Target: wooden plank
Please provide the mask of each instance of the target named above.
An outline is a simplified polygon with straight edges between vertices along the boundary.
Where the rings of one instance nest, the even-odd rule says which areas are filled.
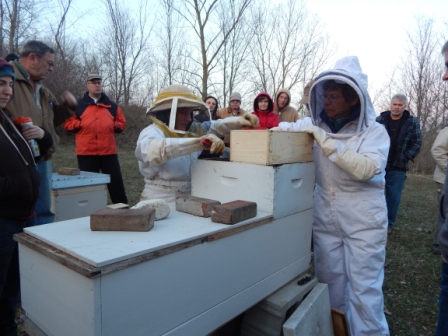
[[[55,261],[71,269],[84,276],[89,278],[93,278],[98,276],[102,273],[99,267],[95,267],[76,258],[48,244],[25,233],[14,234],[14,239],[20,244],[22,244],[46,257]]]
[[[266,130],[235,130],[231,132],[231,144],[230,161],[235,162],[243,162],[264,165],[275,165],[288,163],[307,162],[313,161],[313,138],[310,134],[302,132],[286,132],[280,131],[274,132]]]
[[[334,336],[350,336],[350,329],[346,313],[336,308],[331,308],[331,314],[333,326]]]

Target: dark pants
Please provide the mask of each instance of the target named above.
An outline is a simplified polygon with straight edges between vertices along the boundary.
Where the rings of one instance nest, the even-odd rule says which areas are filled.
[[[79,169],[83,171],[108,174],[110,175],[111,182],[107,185],[109,193],[112,203],[123,203],[127,204],[128,202],[124,186],[119,162],[117,153],[112,155],[77,155]]]
[[[13,235],[22,232],[23,228],[33,224],[32,220],[21,220],[0,218],[0,335],[5,335],[9,334],[7,330],[15,329],[15,317],[17,302],[19,297],[20,285],[18,250],[18,246],[17,242],[13,240]]]
[[[387,206],[388,216],[388,227],[391,228],[394,226],[395,220],[398,212],[399,206],[401,200],[401,196],[405,180],[406,180],[406,172],[404,171],[390,169],[386,169],[385,180],[385,194]]]
[[[448,263],[442,261],[442,265],[441,274],[442,276],[440,284],[441,291],[439,297],[439,310],[438,319],[435,336],[448,336]]]

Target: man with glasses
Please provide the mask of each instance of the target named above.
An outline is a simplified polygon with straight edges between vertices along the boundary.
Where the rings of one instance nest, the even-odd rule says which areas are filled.
[[[54,221],[54,213],[51,212],[51,185],[52,169],[50,159],[55,150],[55,146],[60,142],[54,128],[60,125],[70,117],[76,105],[76,101],[72,95],[66,91],[61,97],[63,105],[60,105],[53,94],[46,88],[42,85],[41,81],[47,78],[54,68],[54,49],[42,42],[33,40],[26,43],[23,47],[18,59],[11,61],[16,79],[13,98],[6,106],[5,110],[12,115],[13,121],[20,116],[31,117],[33,124],[38,126],[46,130],[51,134],[54,146],[44,156],[40,156],[36,166],[41,181],[38,200],[36,206],[36,218],[35,225],[50,223]]]
[[[406,177],[406,171],[409,170],[408,162],[416,157],[420,150],[422,142],[422,135],[418,119],[411,115],[406,108],[408,102],[406,96],[402,94],[397,94],[392,97],[389,111],[382,112],[376,119],[377,122],[384,125],[390,137],[390,147],[386,169],[385,182],[385,192],[388,214],[388,234],[392,234],[401,198],[402,191]]]
[[[121,133],[126,126],[126,121],[123,113],[120,107],[106,96],[102,89],[102,77],[97,74],[89,74],[86,79],[86,87],[87,91],[82,98],[78,100],[78,104],[75,115],[63,123],[63,127],[68,131],[76,133],[76,153],[80,170],[84,171],[109,174],[112,181],[108,184],[108,190],[112,203],[122,203],[127,204],[128,200],[126,195],[116,148],[115,133]]]

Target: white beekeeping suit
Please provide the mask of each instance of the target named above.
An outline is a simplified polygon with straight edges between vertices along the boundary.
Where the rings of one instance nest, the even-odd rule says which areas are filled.
[[[141,200],[162,199],[168,202],[174,202],[177,195],[190,194],[191,186],[191,166],[197,159],[204,147],[209,148],[211,152],[220,153],[224,151],[224,142],[219,138],[229,138],[231,129],[241,129],[245,127],[255,127],[258,123],[257,117],[249,114],[240,117],[233,117],[222,120],[212,121],[203,124],[193,121],[193,110],[191,114],[191,121],[186,130],[176,129],[176,117],[178,109],[185,108],[190,108],[195,111],[203,110],[209,118],[208,107],[200,98],[196,96],[186,87],[182,85],[171,85],[161,91],[147,112],[153,123],[142,130],[137,141],[135,155],[138,160],[139,169],[145,180],[145,187],[141,195]]]
[[[311,116],[293,123],[280,123],[278,129],[292,131],[307,131],[315,136],[314,158],[316,169],[316,185],[314,195],[314,218],[313,227],[315,272],[320,282],[329,284],[331,306],[347,312],[352,335],[389,335],[388,325],[383,311],[384,307],[382,288],[384,277],[385,249],[387,237],[387,211],[384,193],[384,179],[390,140],[384,127],[375,122],[375,112],[367,91],[367,77],[362,73],[357,57],[348,57],[339,61],[334,68],[319,75],[311,88],[309,100]],[[331,80],[338,84],[347,84],[356,91],[360,104],[355,114],[335,133],[326,121],[324,85]]]

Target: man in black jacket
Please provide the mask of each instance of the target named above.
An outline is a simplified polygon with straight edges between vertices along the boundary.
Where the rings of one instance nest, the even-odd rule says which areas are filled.
[[[409,168],[407,163],[416,157],[420,150],[422,142],[422,135],[418,119],[413,116],[406,110],[407,102],[407,97],[402,94],[397,94],[392,97],[389,111],[382,112],[377,118],[376,121],[384,125],[390,137],[390,147],[386,169],[385,182],[385,192],[388,214],[388,234],[392,233],[396,217],[398,212],[402,191],[406,177],[406,173]]]
[[[35,205],[38,197],[39,183],[39,176],[36,168],[33,154],[27,140],[34,139],[38,142],[40,154],[45,155],[53,143],[50,133],[35,125],[24,127],[20,132],[2,109],[6,106],[12,96],[15,77],[12,66],[3,59],[0,59],[0,159],[2,163],[0,167],[0,335],[17,335],[17,327],[15,323],[15,315],[20,283],[19,274],[18,251],[17,243],[13,239],[13,235],[20,232],[26,227],[33,224],[32,220],[35,215]]]

